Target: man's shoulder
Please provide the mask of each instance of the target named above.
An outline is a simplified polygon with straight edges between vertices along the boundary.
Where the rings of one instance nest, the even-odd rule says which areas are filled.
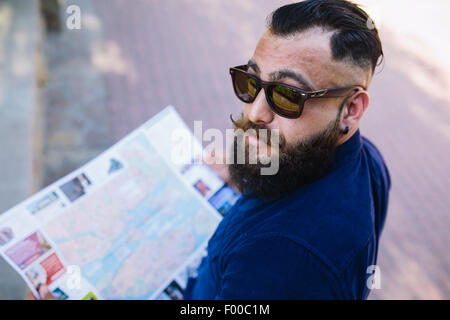
[[[263,233],[272,233],[289,240],[301,247],[307,250],[319,260],[326,264],[338,274],[342,272],[366,247],[368,243],[373,237],[374,225],[370,206],[360,211],[348,205],[343,204],[339,207],[331,207],[327,206],[322,210],[319,205],[317,209],[311,209],[306,215],[302,211],[302,207],[291,207],[279,212],[274,216],[273,220],[278,219],[278,221],[274,222],[268,219],[265,224]]]

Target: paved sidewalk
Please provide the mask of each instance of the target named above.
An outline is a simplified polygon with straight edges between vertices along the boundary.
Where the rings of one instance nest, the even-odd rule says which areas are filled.
[[[38,74],[37,69],[37,50],[40,43],[40,29],[37,2],[33,1],[18,1],[10,0],[0,2],[0,138],[0,179],[0,213],[28,197],[37,187],[39,177],[36,172],[39,150],[39,116],[37,89]],[[9,298],[21,299],[24,295],[25,289],[24,283],[16,273],[4,260],[0,257],[0,299]]]

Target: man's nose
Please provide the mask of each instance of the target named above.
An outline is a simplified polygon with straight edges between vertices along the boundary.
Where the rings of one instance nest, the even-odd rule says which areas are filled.
[[[247,113],[247,118],[252,122],[256,124],[263,125],[270,124],[273,120],[274,116],[273,112],[267,102],[264,90],[261,90],[258,95],[254,102],[246,105]]]

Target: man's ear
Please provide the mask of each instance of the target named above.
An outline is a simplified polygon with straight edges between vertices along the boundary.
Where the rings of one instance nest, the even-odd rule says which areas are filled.
[[[364,113],[369,106],[370,98],[368,92],[364,90],[362,90],[355,93],[346,103],[342,112],[341,127],[340,129],[343,131],[348,127],[351,131],[355,131],[359,127],[359,123]]]

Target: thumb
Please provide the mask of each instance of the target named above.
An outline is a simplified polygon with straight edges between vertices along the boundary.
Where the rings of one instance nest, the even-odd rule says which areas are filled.
[[[46,285],[41,285],[38,290],[40,297],[43,300],[57,300],[50,291]]]

